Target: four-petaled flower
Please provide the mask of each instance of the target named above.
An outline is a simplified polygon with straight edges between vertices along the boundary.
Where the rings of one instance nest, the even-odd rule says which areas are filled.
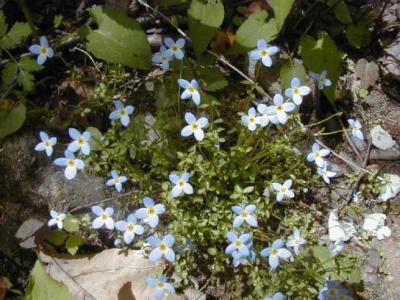
[[[193,134],[196,140],[201,142],[204,138],[204,132],[202,128],[205,128],[208,124],[208,119],[204,117],[202,117],[197,120],[195,116],[192,113],[188,112],[185,115],[185,120],[188,125],[184,127],[181,131],[181,135],[185,137],[189,136]]]
[[[284,247],[284,241],[280,239],[278,239],[273,242],[272,246],[264,249],[260,252],[261,256],[265,257],[269,257],[269,264],[271,268],[271,269],[275,269],[279,266],[280,262],[280,258],[286,261],[292,256],[291,252],[285,248]]]
[[[186,100],[184,99],[192,98],[192,100],[196,105],[200,105],[201,100],[199,91],[199,86],[198,82],[194,79],[193,78],[190,82],[184,79],[178,79],[178,83],[180,87],[184,89],[184,90],[181,94],[181,99]]]
[[[237,250],[231,253],[231,254],[233,258],[232,264],[233,262],[234,267],[238,267],[240,265],[244,265],[248,264],[249,260],[249,259],[254,261],[256,259],[256,255],[254,251],[252,250],[253,242],[250,240],[248,240],[245,244],[249,250],[249,254],[248,256],[244,256]]]
[[[291,81],[291,87],[286,89],[285,91],[285,95],[293,100],[293,101],[296,105],[300,105],[302,103],[303,97],[304,96],[308,95],[311,91],[311,89],[307,86],[302,86],[301,83],[300,79],[296,77],[294,77]]]
[[[328,249],[333,257],[338,255],[338,254],[344,250],[345,246],[344,247],[344,242],[341,240],[336,240],[333,244],[329,245]]]
[[[45,36],[41,36],[40,39],[40,45],[38,44],[34,44],[29,47],[29,51],[33,54],[38,55],[37,59],[37,63],[40,65],[44,64],[47,58],[49,58],[53,57],[54,53],[53,49],[49,46],[47,38]]]
[[[288,240],[286,244],[287,247],[293,248],[293,250],[296,255],[300,255],[300,249],[306,242],[304,238],[301,235],[298,229],[296,228],[295,227],[293,235],[289,236]]]
[[[320,291],[318,296],[318,300],[352,300],[353,298],[349,295],[349,291],[341,286],[341,285],[340,281],[336,280],[335,281],[327,280],[325,285]]]
[[[317,173],[322,177],[325,182],[329,184],[330,182],[330,178],[335,176],[336,174],[336,172],[330,171],[328,169],[328,165],[326,161],[324,161],[322,169],[321,167],[318,167],[317,169]]]
[[[260,122],[259,119],[261,117],[256,116],[256,111],[254,107],[252,107],[248,110],[248,114],[241,117],[241,121],[250,131],[254,131],[258,125],[256,124]]]
[[[263,39],[259,39],[257,42],[257,49],[253,50],[249,53],[249,58],[252,60],[257,60],[261,59],[262,62],[264,66],[269,67],[272,65],[271,55],[272,55],[276,54],[279,50],[279,48],[275,46],[268,46],[267,42]]]
[[[357,138],[361,140],[364,140],[364,136],[362,130],[362,126],[359,120],[355,119],[348,119],[349,126],[351,130],[352,135]]]
[[[169,180],[175,185],[172,189],[171,193],[174,198],[179,196],[184,193],[187,194],[192,194],[193,192],[193,188],[189,182],[188,184],[188,182],[190,175],[188,172],[184,172],[179,176],[175,173],[171,173],[169,176]]]
[[[130,105],[124,106],[123,102],[119,100],[116,100],[115,102],[114,100],[115,110],[109,114],[109,119],[113,120],[117,120],[120,119],[122,125],[126,127],[130,124],[130,119],[129,115],[133,113],[135,108],[134,107]]]
[[[91,209],[94,214],[98,217],[93,220],[92,226],[94,229],[98,229],[104,226],[109,230],[113,230],[114,228],[114,221],[111,216],[112,216],[114,211],[112,207],[107,207],[104,211],[102,207],[98,206],[92,206]]]
[[[285,298],[284,294],[280,293],[282,292],[278,292],[276,293],[263,298],[263,300],[283,300]]]
[[[172,59],[171,53],[166,51],[168,50],[166,48],[163,44],[160,48],[160,51],[154,54],[152,58],[152,62],[156,64],[161,66],[162,70],[165,71],[169,70],[169,63]]]
[[[166,38],[164,41],[165,44],[168,48],[168,50],[166,50],[166,55],[170,57],[176,56],[175,57],[176,59],[181,60],[183,59],[184,55],[183,48],[185,45],[185,40],[181,38],[182,39],[179,39],[175,42],[174,40],[170,38]]]
[[[167,294],[174,294],[175,290],[172,284],[168,282],[168,277],[164,275],[159,275],[158,278],[146,277],[145,279],[148,285],[151,287],[155,288],[155,290],[154,295],[156,300],[160,300],[164,298]]]
[[[276,199],[279,203],[280,202],[285,198],[294,198],[294,192],[290,189],[292,185],[292,181],[290,178],[283,183],[283,185],[278,183],[272,183],[272,185],[273,189],[277,192]]]
[[[49,157],[52,155],[53,151],[53,147],[57,142],[57,138],[55,137],[51,137],[50,139],[46,132],[41,131],[39,134],[42,142],[41,142],[36,145],[34,150],[37,151],[41,151],[45,150],[47,156]]]
[[[293,111],[296,107],[294,103],[290,102],[284,102],[283,98],[280,94],[276,94],[273,99],[274,105],[273,105],[269,107],[270,113],[274,116],[271,118],[273,118],[277,120],[270,120],[275,124],[279,124],[277,123],[285,124],[287,121],[287,113]]]
[[[64,213],[59,213],[53,210],[50,211],[50,216],[53,218],[48,221],[48,226],[50,227],[56,225],[57,225],[58,229],[60,229],[60,231],[63,227],[63,222],[66,217],[66,214]]]
[[[332,85],[332,81],[325,77],[327,77],[327,71],[325,70],[324,69],[321,73],[309,72],[309,76],[313,79],[318,83],[318,89],[323,91],[324,87],[328,87]]]
[[[164,205],[162,204],[155,204],[153,199],[149,197],[144,197],[143,199],[143,203],[145,207],[143,208],[138,209],[135,213],[135,215],[138,219],[142,219],[144,223],[148,224],[151,228],[155,228],[158,225],[159,221],[159,216],[157,215],[163,214],[166,210]]]
[[[120,192],[121,192],[122,188],[122,184],[126,182],[127,181],[127,177],[125,176],[120,176],[117,171],[113,170],[112,169],[111,174],[112,178],[107,181],[106,185],[108,186],[112,186],[114,185],[117,191]]]
[[[260,125],[262,127],[266,127],[269,123],[275,117],[272,112],[270,107],[262,103],[257,105],[257,110],[261,115],[256,117],[256,123]]]
[[[54,162],[55,165],[63,167],[66,167],[64,173],[66,178],[69,180],[73,179],[76,175],[77,174],[77,170],[82,170],[84,167],[84,163],[81,159],[75,158],[74,154],[70,152],[68,150],[64,153],[65,157],[55,159]]]
[[[228,232],[227,235],[228,240],[231,242],[227,247],[225,250],[226,255],[227,254],[232,254],[236,252],[242,256],[248,256],[250,255],[250,251],[247,243],[250,239],[251,235],[246,233],[241,234],[239,237],[233,232]]]
[[[321,149],[320,151],[320,147],[318,143],[314,143],[312,146],[312,152],[308,154],[307,159],[310,163],[311,162],[315,161],[316,165],[319,167],[323,168],[324,164],[325,161],[324,161],[323,157],[327,156],[330,154],[330,150],[326,149]]]
[[[78,151],[80,149],[83,154],[88,155],[90,152],[90,146],[88,142],[90,140],[91,136],[90,132],[86,131],[81,134],[79,131],[74,128],[69,128],[69,134],[70,136],[74,141],[69,144],[67,150],[73,153]]]
[[[237,214],[237,215],[234,220],[233,224],[233,228],[239,227],[241,225],[245,222],[251,226],[256,227],[258,226],[257,221],[253,214],[256,209],[256,205],[250,204],[252,205],[247,205],[244,209],[241,205],[237,205],[232,207],[232,211]]]
[[[143,226],[137,224],[137,220],[134,214],[130,214],[127,218],[127,221],[122,220],[115,223],[115,228],[120,231],[124,233],[124,241],[126,244],[130,244],[133,240],[135,236],[135,234],[139,235],[143,234],[144,230]]]
[[[172,248],[175,242],[175,238],[172,234],[168,234],[161,240],[155,236],[154,235],[147,238],[147,241],[151,246],[153,248],[149,255],[149,260],[152,262],[158,261],[160,259],[164,256],[168,261],[173,262],[175,259],[175,254]]]

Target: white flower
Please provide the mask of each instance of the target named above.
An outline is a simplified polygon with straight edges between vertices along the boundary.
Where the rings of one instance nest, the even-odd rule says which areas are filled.
[[[169,176],[170,181],[175,185],[172,190],[171,193],[173,198],[180,196],[182,193],[187,194],[192,194],[193,192],[193,188],[189,182],[188,184],[188,182],[190,175],[188,172],[183,172],[180,177],[176,173],[171,173]]]
[[[112,207],[108,207],[104,210],[99,206],[92,206],[91,209],[94,214],[98,217],[93,220],[92,226],[94,229],[98,229],[104,226],[108,229],[113,231],[114,227],[114,221],[111,217],[114,211]]]
[[[308,154],[307,159],[310,163],[311,162],[315,161],[316,165],[319,167],[323,168],[324,164],[324,160],[323,157],[327,156],[330,154],[330,150],[326,149],[321,149],[320,151],[320,147],[318,143],[314,143],[312,146],[312,152]]]
[[[276,199],[279,203],[280,202],[285,198],[294,198],[294,192],[290,189],[293,183],[291,179],[284,181],[283,185],[278,183],[272,183],[273,190],[274,189],[277,193]]]
[[[63,221],[66,217],[66,214],[62,213],[59,213],[51,209],[50,214],[52,218],[48,222],[48,226],[50,227],[56,225],[57,225],[58,229],[60,229],[60,231],[63,227]]]
[[[264,66],[269,67],[272,65],[271,55],[278,53],[279,49],[279,48],[275,46],[271,46],[269,47],[267,43],[264,39],[259,39],[257,42],[257,49],[253,50],[254,51],[249,52],[249,56],[250,60],[256,61],[260,59],[261,59],[262,62]]]
[[[51,137],[50,139],[46,132],[41,131],[39,134],[42,142],[38,143],[35,148],[34,150],[37,151],[41,151],[45,150],[47,156],[49,157],[52,155],[53,151],[53,147],[57,142],[57,138],[55,137]]]
[[[344,245],[343,241],[339,240],[336,241],[328,247],[328,249],[330,252],[332,256],[336,256],[341,252],[344,250]]]
[[[205,128],[208,124],[208,119],[204,117],[200,118],[197,120],[195,116],[192,113],[188,112],[185,115],[185,121],[186,121],[188,125],[184,127],[181,131],[181,135],[185,137],[192,135],[194,135],[195,139],[198,141],[202,141],[204,138],[204,132],[202,128]]]
[[[133,113],[135,108],[134,107],[130,105],[124,106],[123,102],[119,101],[121,100],[115,100],[114,103],[116,109],[114,111],[110,113],[109,118],[109,119],[113,120],[117,120],[120,119],[122,125],[126,127],[130,124],[130,119],[129,115]]]
[[[286,96],[291,98],[296,105],[300,105],[302,103],[303,97],[304,96],[308,95],[311,91],[311,89],[307,86],[302,86],[301,83],[300,79],[296,77],[294,77],[291,81],[291,87],[285,90],[285,94]]]
[[[82,134],[77,130],[73,128],[69,128],[69,134],[70,136],[74,141],[69,144],[67,150],[73,153],[77,152],[80,149],[83,154],[88,155],[90,152],[90,146],[88,142],[90,140],[91,136],[90,132],[86,131]]]
[[[112,170],[111,173],[112,178],[107,181],[106,185],[108,186],[112,186],[114,185],[117,191],[120,192],[121,192],[122,188],[122,184],[126,182],[127,180],[128,179],[124,176],[119,176],[118,172],[114,170]]]
[[[328,71],[324,70],[320,73],[309,72],[309,76],[313,79],[318,83],[318,89],[323,91],[324,87],[328,87],[332,85],[332,81],[325,77],[327,77],[327,72]]]
[[[162,70],[165,71],[169,70],[169,63],[173,58],[170,52],[167,52],[167,51],[166,47],[162,45],[160,48],[160,51],[154,54],[152,58],[152,62],[156,64],[161,66]]]
[[[346,241],[350,240],[354,233],[355,233],[355,229],[353,224],[351,220],[341,221],[339,221],[337,213],[334,209],[333,211],[330,212],[328,220],[328,229],[329,239],[332,241]]]
[[[130,244],[133,240],[135,236],[135,234],[139,235],[143,234],[144,230],[143,226],[137,224],[137,220],[134,214],[130,214],[127,218],[127,221],[121,220],[123,221],[117,221],[115,225],[116,229],[124,233],[124,241],[126,244]]]
[[[183,38],[179,39],[175,42],[174,40],[170,38],[166,38],[164,42],[168,49],[165,54],[170,57],[176,56],[175,57],[176,59],[181,60],[183,59],[184,55],[183,49],[185,45],[185,41]]]
[[[322,177],[325,182],[329,184],[330,182],[330,178],[335,176],[336,174],[336,172],[330,171],[328,169],[328,164],[324,161],[323,167],[322,168],[320,167],[317,168],[317,173]]]
[[[82,170],[84,167],[84,162],[80,159],[75,158],[74,154],[70,152],[68,150],[64,153],[65,157],[54,159],[54,164],[58,166],[66,167],[64,173],[66,178],[69,180],[73,179],[76,175],[77,174],[77,170]]]
[[[185,99],[192,98],[193,102],[197,105],[200,105],[201,100],[199,90],[199,86],[198,82],[194,79],[190,80],[192,81],[190,82],[184,79],[178,79],[178,83],[180,87],[184,89],[184,90],[181,95],[181,99]]]
[[[254,131],[256,128],[259,121],[259,117],[256,116],[256,111],[254,107],[251,107],[248,111],[248,115],[244,115],[241,117],[241,121],[250,131]]]
[[[359,120],[355,119],[348,119],[349,126],[351,130],[352,135],[357,138],[361,140],[364,140],[364,136],[362,130],[362,126]]]
[[[266,127],[269,123],[275,117],[272,112],[270,107],[264,104],[258,104],[257,106],[257,110],[261,115],[256,117],[256,123],[260,125],[262,127]]]
[[[300,249],[306,242],[306,240],[301,236],[300,231],[296,228],[295,227],[293,235],[289,236],[288,240],[286,244],[287,247],[291,247],[295,253],[296,255],[300,255]]]
[[[274,105],[270,106],[269,110],[271,114],[273,114],[271,121],[272,123],[276,124],[280,123],[281,124],[285,124],[287,121],[287,112],[289,112],[293,111],[296,107],[292,102],[284,102],[283,98],[280,94],[276,94],[273,99]]]
[[[374,214],[367,215],[364,220],[363,229],[370,232],[373,236],[377,237],[378,240],[381,240],[391,235],[391,229],[387,226],[383,225],[385,224],[386,215],[381,213],[372,213]]]

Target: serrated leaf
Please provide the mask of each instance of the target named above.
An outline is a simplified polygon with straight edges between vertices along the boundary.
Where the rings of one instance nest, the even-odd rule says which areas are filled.
[[[80,220],[75,217],[71,215],[69,215],[65,218],[64,223],[64,229],[68,232],[76,232],[79,230]]]
[[[17,76],[17,82],[18,82],[20,86],[22,86],[25,91],[29,92],[33,90],[34,88],[34,76],[27,71],[21,69]]]
[[[71,255],[75,255],[78,250],[80,246],[84,244],[85,240],[84,238],[77,234],[70,234],[65,244],[65,246],[67,250]]]
[[[223,4],[221,0],[208,0],[205,2],[198,0],[192,0],[191,5],[188,11],[188,20],[189,32],[195,52],[196,56],[200,57],[202,53],[206,50],[209,43],[222,23],[224,18],[224,8]]]
[[[0,11],[0,38],[2,38],[6,33],[8,29],[8,23],[7,25],[6,21],[3,11]]]
[[[32,270],[29,278],[29,282],[26,293],[23,299],[26,300],[55,300],[53,299],[62,300],[72,300],[72,297],[69,292],[67,288],[61,283],[57,281],[47,274],[41,262],[37,260]]]
[[[210,68],[200,69],[201,76],[203,80],[201,85],[204,90],[209,91],[216,91],[220,90],[224,88],[228,85],[228,82],[223,74],[218,68],[214,67],[215,68]]]
[[[291,62],[288,62],[283,65],[282,66],[280,70],[280,78],[282,90],[286,89],[286,88],[290,87],[291,80],[295,77],[299,78],[303,84],[306,80],[306,71],[303,65],[302,64],[292,65]]]
[[[350,24],[352,23],[352,19],[350,11],[347,5],[344,1],[340,1],[335,7],[334,11],[336,19],[339,21],[344,24]]]
[[[26,23],[16,22],[12,27],[8,33],[1,38],[0,42],[0,46],[7,49],[13,48],[19,42],[31,34],[31,30],[30,26]]]
[[[232,52],[236,53],[246,51],[250,49],[255,48],[258,40],[260,39],[264,39],[268,42],[274,40],[278,36],[279,32],[276,21],[275,19],[270,19],[267,23],[268,13],[264,10],[262,11],[258,11],[252,14],[239,28],[236,33],[235,44],[239,49],[233,49]]]
[[[29,72],[33,72],[42,70],[44,68],[43,66],[38,64],[33,58],[27,56],[23,56],[19,61],[19,64],[21,68]]]
[[[86,48],[90,51],[97,57],[111,63],[122,64],[133,68],[142,69],[149,69],[151,65],[151,50],[146,35],[141,28],[137,21],[125,15],[122,10],[113,8],[105,8],[95,5],[90,9],[90,13],[93,19],[98,25],[98,29],[88,31],[86,37],[87,41]]]
[[[17,64],[13,62],[8,62],[4,67],[2,71],[2,81],[4,85],[9,85],[14,82],[17,76],[18,68]]]
[[[10,111],[0,111],[0,139],[1,139],[15,132],[19,129],[20,129],[24,122],[25,122],[26,114],[26,109],[25,105],[21,104],[20,104],[16,107],[15,107]]]
[[[63,245],[65,241],[68,236],[69,235],[65,232],[61,230],[54,230],[51,235],[48,239],[51,243],[57,246],[59,246]]]
[[[279,32],[283,26],[284,23],[292,8],[295,1],[296,0],[284,0],[286,1],[278,0],[267,0],[267,3],[270,5],[274,12],[274,18],[276,21],[277,28]]]
[[[352,46],[356,48],[361,48],[366,46],[370,43],[371,39],[371,33],[369,29],[366,25],[359,23],[361,24],[351,24],[347,27],[346,31],[346,35],[347,39]]]
[[[325,32],[320,32],[317,40],[307,34],[303,36],[300,42],[300,52],[304,63],[308,70],[319,74],[323,70],[327,70],[327,78],[331,79],[332,85],[329,87],[325,87],[323,92],[332,104],[334,104],[336,99],[335,94],[336,85],[339,78],[342,60],[341,54],[337,48],[333,39]]]
[[[366,59],[362,58],[357,62],[356,67],[356,76],[360,78],[361,82],[361,88],[366,90],[370,87],[374,85],[375,83],[379,78],[379,67],[374,61],[368,62]]]

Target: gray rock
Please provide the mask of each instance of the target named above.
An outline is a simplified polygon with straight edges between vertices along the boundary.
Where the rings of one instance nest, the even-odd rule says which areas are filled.
[[[372,144],[376,147],[382,150],[386,150],[391,148],[395,146],[397,144],[396,143],[388,132],[383,129],[379,124],[372,129],[370,133],[372,140]]]
[[[363,102],[370,106],[376,106],[381,105],[381,101],[378,96],[377,96],[373,94],[370,94],[366,96],[363,100]]]

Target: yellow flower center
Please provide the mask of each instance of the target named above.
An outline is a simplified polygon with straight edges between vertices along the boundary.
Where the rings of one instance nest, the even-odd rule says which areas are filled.
[[[249,215],[250,214],[246,211],[243,211],[242,214],[241,214],[244,219],[246,219]]]
[[[160,243],[158,247],[161,252],[165,252],[168,248],[168,246],[164,243]]]
[[[48,51],[49,50],[45,47],[41,47],[40,50],[40,54],[47,55]]]
[[[278,254],[278,250],[274,248],[271,250],[271,255],[277,255]]]
[[[114,177],[114,182],[117,184],[121,182],[120,177],[116,177],[115,179]]]
[[[255,119],[252,115],[250,118],[249,116],[249,123],[255,123]]]
[[[75,165],[75,160],[70,159],[68,160],[67,161],[67,166],[72,167],[76,166]]]
[[[50,147],[51,145],[52,144],[48,141],[46,141],[45,144],[46,147]]]
[[[297,87],[293,89],[293,94],[298,95],[300,92],[299,87],[298,89]]]
[[[121,109],[120,112],[121,117],[122,116],[127,114],[127,113],[125,109]]]
[[[85,144],[85,139],[84,141],[83,137],[79,137],[78,140],[78,144],[82,145]]]
[[[321,156],[319,151],[318,150],[315,154],[315,158],[316,156],[317,158]]]
[[[185,183],[185,181],[181,179],[178,181],[178,185],[181,187],[184,187]]]
[[[242,245],[242,241],[238,239],[238,240],[235,241],[235,246],[237,247],[241,247]]]
[[[198,128],[199,130],[199,125],[195,122],[196,123],[192,123],[191,126],[193,131],[197,130]]]
[[[264,57],[269,55],[268,51],[266,50],[262,50],[261,52],[261,56],[263,56]]]
[[[343,295],[339,295],[337,299],[340,300],[346,300],[346,296]]]
[[[133,224],[128,224],[127,226],[127,230],[130,231],[134,231],[135,229],[135,225]]]
[[[284,109],[283,105],[278,105],[276,109],[278,110],[276,111],[284,111]]]
[[[195,89],[191,84],[188,88],[188,89],[190,93],[194,93],[195,91]]]
[[[164,283],[161,281],[160,280],[157,284],[158,288],[164,288]]]
[[[147,211],[148,215],[154,215],[156,212],[154,207],[150,207],[146,209],[148,210]]]
[[[329,289],[328,288],[327,295],[330,296],[335,296],[337,294],[337,290],[333,288]]]
[[[101,216],[102,221],[103,220],[107,220],[109,216],[108,215],[107,213],[102,213]]]
[[[285,193],[287,191],[286,187],[281,187],[280,192]]]

